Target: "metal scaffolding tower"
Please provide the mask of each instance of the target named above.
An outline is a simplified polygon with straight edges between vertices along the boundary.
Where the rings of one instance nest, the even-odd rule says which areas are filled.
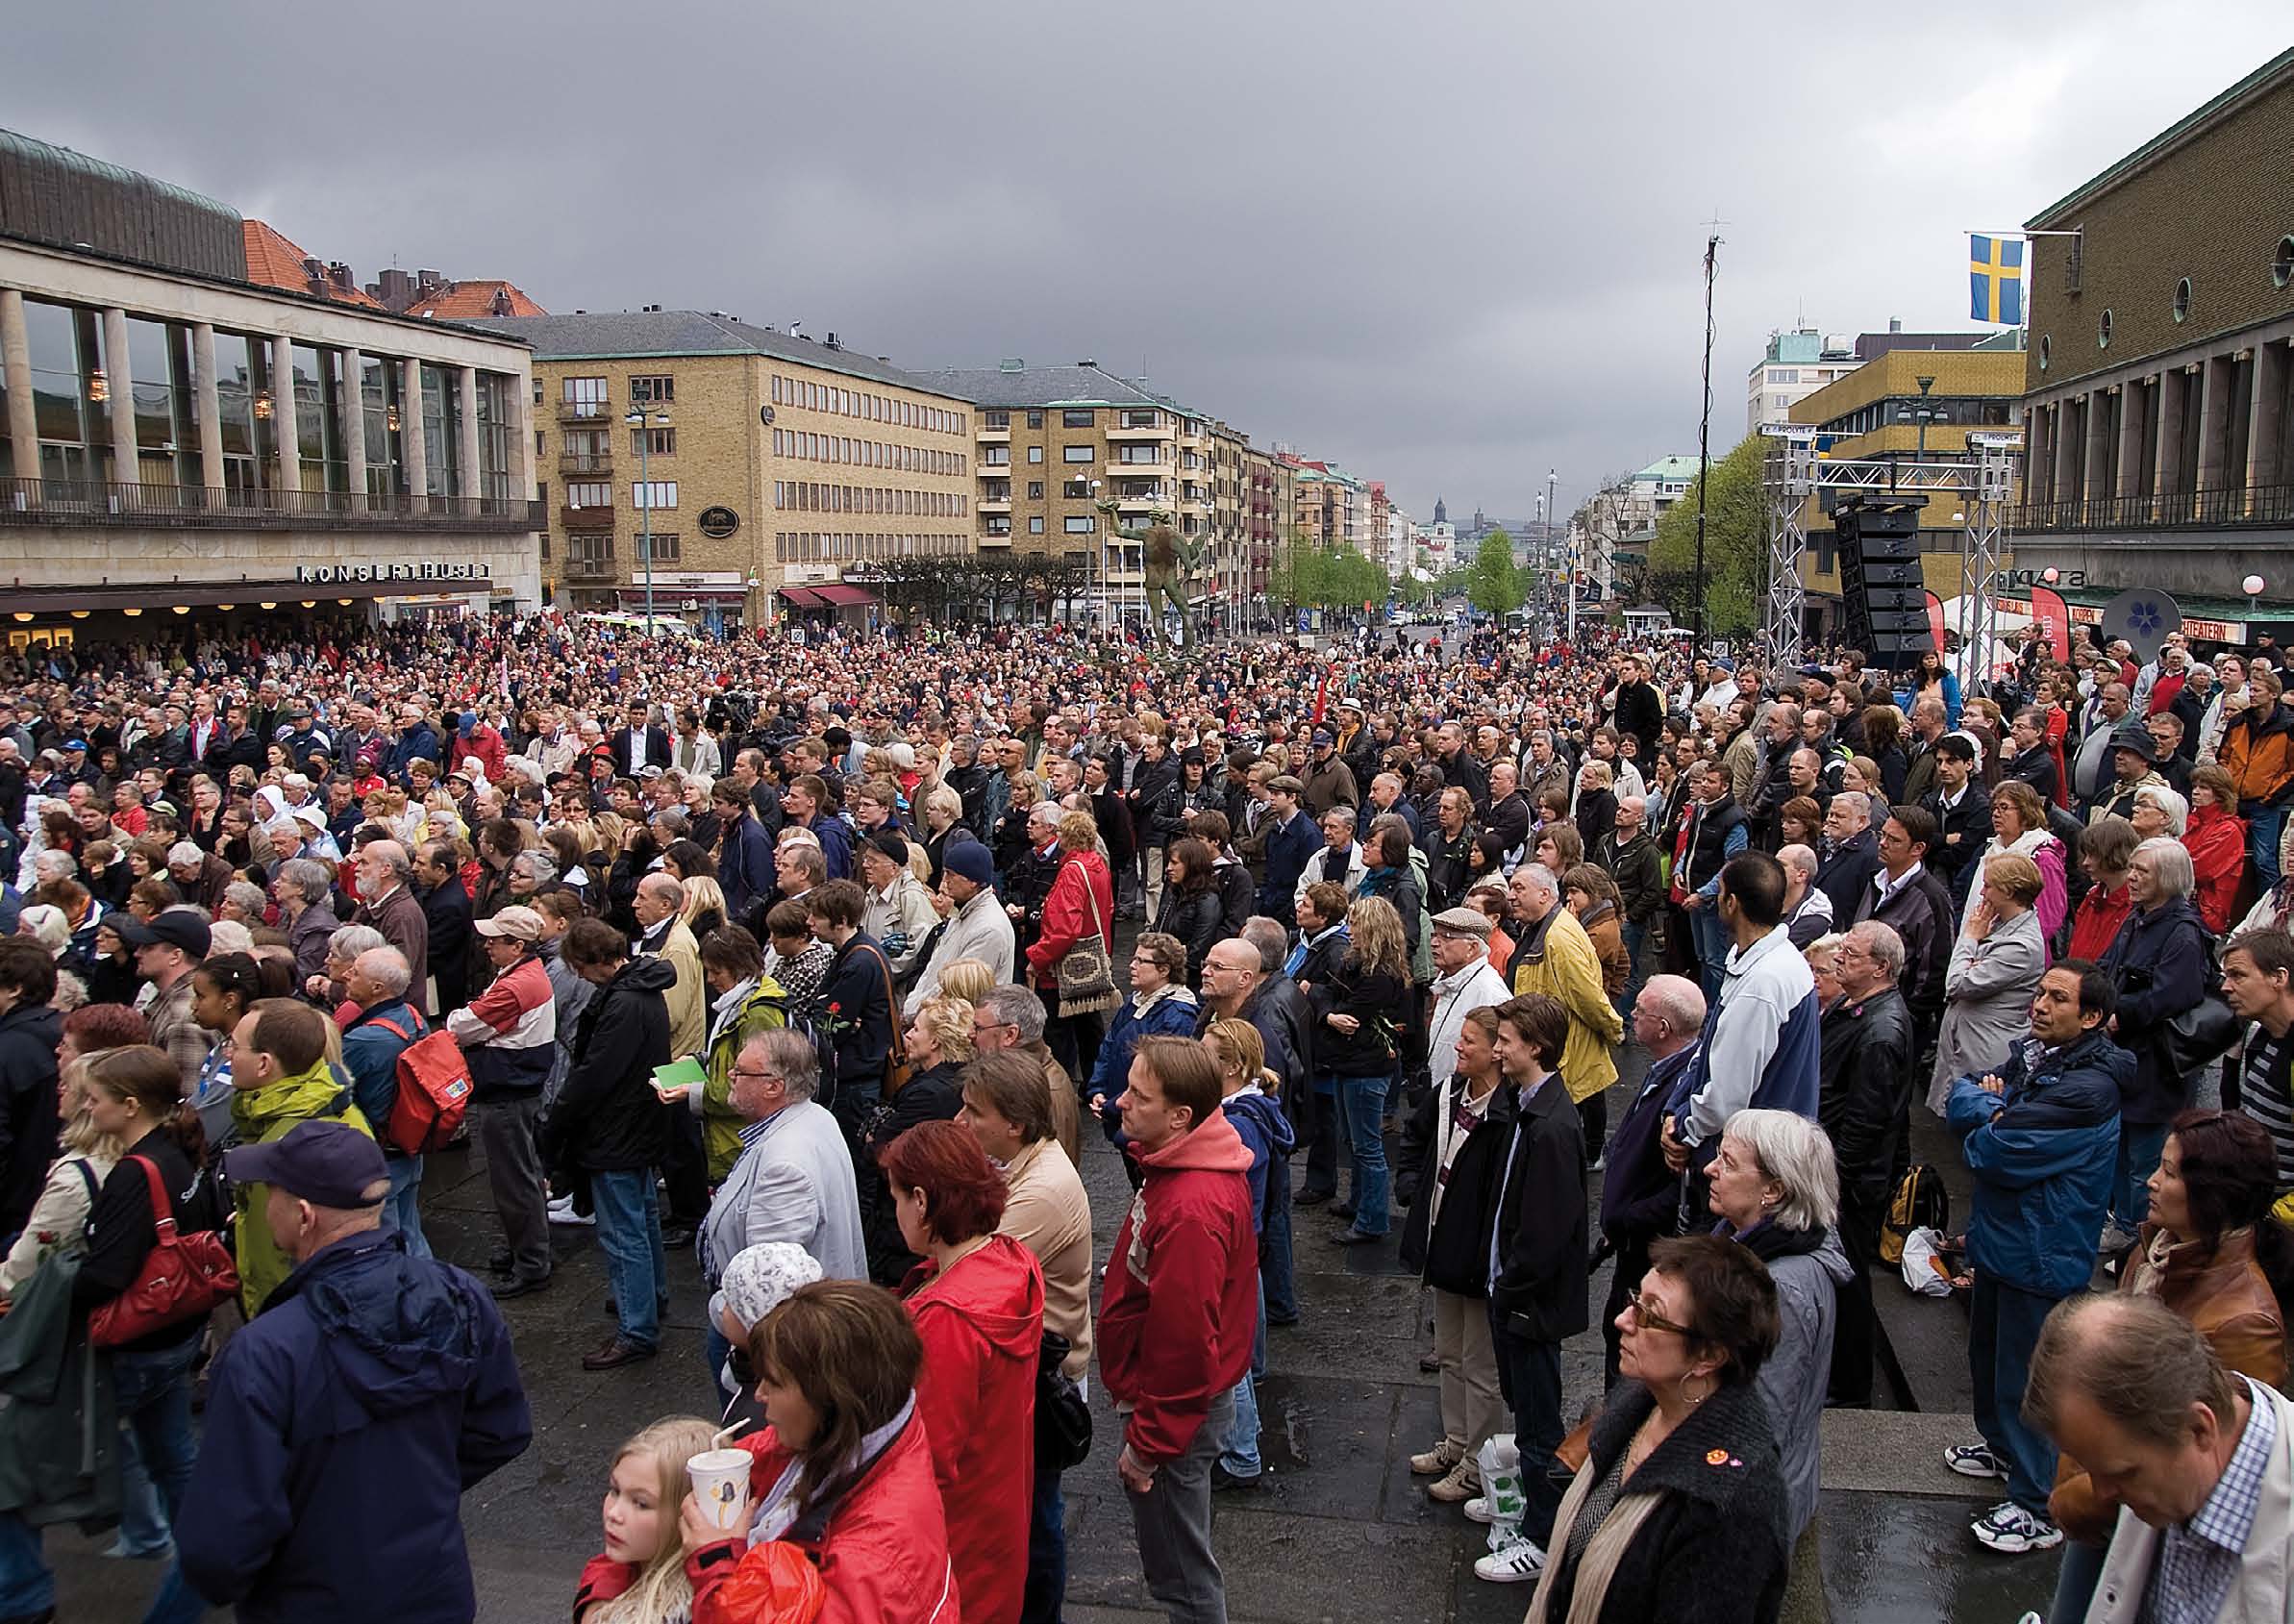
[[[1823,437],[1813,425],[1763,424],[1759,433],[1776,442],[1765,461],[1764,485],[1768,535],[1766,598],[1761,632],[1775,664],[1798,664],[1807,599],[1801,565],[1807,552],[1807,511],[1809,497],[1849,492],[1925,494],[1937,499],[1931,511],[1948,512],[1962,524],[1958,635],[1965,650],[1989,651],[1996,624],[1998,581],[2008,544],[2003,514],[2011,494],[2024,437],[2018,431],[1974,432],[1967,438],[1974,461],[1906,461],[1883,458],[1833,459],[1820,454]]]

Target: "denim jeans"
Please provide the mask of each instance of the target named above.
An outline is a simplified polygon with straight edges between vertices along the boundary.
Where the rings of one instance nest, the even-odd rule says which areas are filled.
[[[28,1523],[19,1512],[0,1510],[0,1618],[38,1614],[55,1604],[54,1575],[44,1561],[41,1530]]]
[[[1236,1478],[1255,1479],[1263,1469],[1259,1448],[1259,1419],[1255,1388],[1256,1381],[1263,1374],[1266,1312],[1266,1296],[1262,1275],[1260,1285],[1259,1317],[1255,1331],[1253,1362],[1233,1390],[1234,1402],[1233,1419],[1222,1437],[1218,1462]]]
[[[1621,924],[1622,942],[1629,960],[1629,979],[1623,1001],[1622,1012],[1629,1012],[1646,978],[1640,962],[1641,953],[1647,935],[1647,925],[1627,920]]]
[[[1259,1244],[1260,1270],[1264,1304],[1261,1327],[1268,1316],[1286,1324],[1296,1320],[1299,1313],[1295,1282],[1292,1237],[1292,1213],[1287,1157],[1271,1162],[1268,1173],[1270,1187]]]
[[[1548,1543],[1569,1477],[1553,1456],[1567,1434],[1562,1415],[1563,1393],[1559,1343],[1533,1341],[1509,1333],[1493,1306],[1489,1311],[1501,1392],[1513,1413],[1526,1505],[1520,1527],[1523,1535],[1541,1547]]]
[[[1019,1624],[1060,1624],[1063,1606],[1067,1568],[1063,1496],[1060,1472],[1040,1469],[1035,1474],[1027,1571]]]
[[[399,1229],[405,1235],[407,1250],[411,1256],[429,1258],[434,1255],[422,1230],[418,1200],[425,1161],[420,1157],[390,1157],[386,1162],[389,1187],[383,1209],[383,1227]]]
[[[2059,1299],[1998,1284],[1978,1273],[1974,1286],[1968,1348],[1976,1423],[1985,1445],[2008,1467],[2007,1496],[2023,1510],[2045,1518],[2056,1474],[2057,1449],[2046,1436],[2023,1422],[2021,1410],[2029,1365],[2045,1317]]]
[[[607,1257],[609,1279],[613,1289],[622,1338],[635,1346],[651,1349],[659,1342],[660,1295],[666,1289],[666,1264],[655,1181],[649,1168],[590,1173],[598,1240]]]
[[[194,1335],[176,1347],[153,1352],[118,1352],[112,1357],[117,1411],[140,1462],[157,1489],[170,1527],[188,1484],[198,1449],[192,1432],[191,1372],[201,1342]],[[146,1615],[147,1624],[172,1624],[199,1618],[207,1609],[182,1577],[180,1563],[172,1563]]]
[[[1725,972],[1726,958],[1733,944],[1729,929],[1719,916],[1717,903],[1708,900],[1689,913],[1702,986],[1708,1003],[1718,998]]]
[[[1382,1236],[1387,1233],[1389,1178],[1384,1137],[1384,1101],[1394,1079],[1383,1076],[1363,1077],[1341,1076],[1337,1079],[1339,1098],[1352,1162],[1348,1200],[1355,1209],[1354,1228],[1366,1235]]]
[[[2113,1183],[2112,1218],[2124,1229],[2132,1234],[2147,1217],[2149,1199],[2147,1182],[2159,1162],[2168,1129],[2168,1125],[2132,1125],[2122,1122]]]
[[[2284,808],[2260,808],[2249,814],[2249,853],[2257,870],[2259,888],[2265,892],[2274,887],[2281,876],[2280,850],[2286,813]]]
[[[1334,1195],[1337,1187],[1337,1147],[1341,1135],[1336,1099],[1336,1079],[1326,1075],[1316,1077],[1309,1089],[1314,1097],[1305,1122],[1304,1143],[1306,1167],[1303,1194]]]

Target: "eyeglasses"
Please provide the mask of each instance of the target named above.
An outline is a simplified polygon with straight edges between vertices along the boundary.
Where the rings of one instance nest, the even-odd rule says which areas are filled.
[[[1687,1337],[1693,1335],[1688,1327],[1667,1318],[1654,1307],[1641,1291],[1636,1289],[1629,1293],[1627,1302],[1640,1327],[1645,1330],[1668,1332]]]
[[[992,1021],[983,1022],[975,1020],[972,1027],[976,1035],[1012,1026],[1010,1022]]]
[[[777,1080],[782,1074],[769,1070],[744,1067],[736,1064],[732,1070],[731,1076],[761,1080]]]

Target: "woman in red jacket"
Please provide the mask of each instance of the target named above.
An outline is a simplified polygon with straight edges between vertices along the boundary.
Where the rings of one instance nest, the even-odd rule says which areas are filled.
[[[688,1494],[680,1521],[694,1595],[693,1624],[762,1624],[780,1611],[764,1580],[794,1546],[810,1558],[826,1593],[820,1624],[959,1624],[959,1603],[933,1457],[914,1393],[923,1350],[909,1314],[889,1292],[863,1282],[825,1281],[800,1288],[750,1332],[749,1354],[770,1425],[763,1433],[734,1441],[754,1457],[750,1479],[751,1524],[745,1537],[727,1538]]]
[[[2208,764],[2194,768],[2184,843],[2192,860],[2196,887],[2193,898],[2207,929],[2219,937],[2228,928],[2246,867],[2247,823],[2235,814],[2235,788],[2229,773],[2218,765]]]
[[[924,1349],[916,1395],[943,1504],[964,1624],[1017,1624],[1024,1599],[1034,1472],[1034,1396],[1042,1338],[1043,1286],[1039,1262],[1022,1244],[996,1232],[1004,1212],[1007,1187],[969,1128],[958,1122],[933,1121],[911,1128],[887,1146],[881,1161],[906,1245],[924,1259],[909,1276],[904,1295]]]
[[[1070,951],[1097,937],[1111,951],[1113,886],[1106,859],[1100,855],[1097,823],[1088,811],[1064,812],[1059,824],[1060,865],[1044,904],[1040,933],[1026,952],[1034,985],[1047,1007],[1045,1043],[1071,1077],[1090,1077],[1104,1031],[1103,1012],[1120,1001],[1111,989],[1099,1009],[1060,1011],[1058,967]]]

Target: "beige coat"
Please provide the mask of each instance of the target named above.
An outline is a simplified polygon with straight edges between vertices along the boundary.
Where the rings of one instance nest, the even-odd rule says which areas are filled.
[[[672,920],[656,953],[674,967],[677,979],[665,997],[670,1023],[672,1059],[680,1059],[699,1053],[707,1040],[709,1003],[697,944],[688,926],[681,920]]]
[[[1008,1201],[998,1233],[1016,1240],[1035,1256],[1042,1269],[1045,1292],[1042,1324],[1069,1340],[1070,1352],[1061,1369],[1070,1379],[1081,1380],[1088,1369],[1092,1340],[1090,1292],[1092,1266],[1092,1228],[1087,1196],[1074,1164],[1054,1141],[1040,1140],[1023,1148],[1007,1168]]]

